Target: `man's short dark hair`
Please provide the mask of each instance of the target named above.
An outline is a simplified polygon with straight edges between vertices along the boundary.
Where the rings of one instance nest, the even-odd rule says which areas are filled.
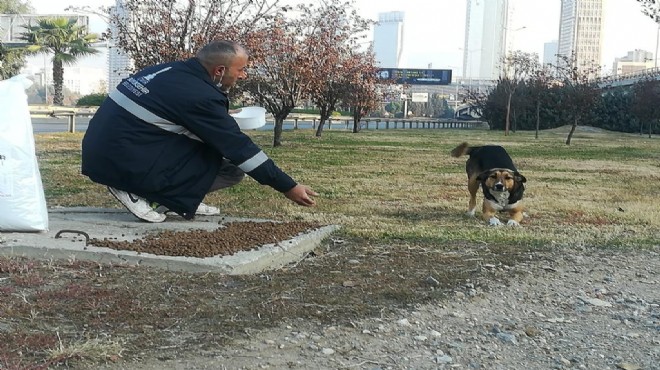
[[[242,46],[235,42],[223,40],[217,40],[219,41],[214,41],[204,46],[197,52],[196,57],[206,66],[228,65],[238,54],[247,52]]]

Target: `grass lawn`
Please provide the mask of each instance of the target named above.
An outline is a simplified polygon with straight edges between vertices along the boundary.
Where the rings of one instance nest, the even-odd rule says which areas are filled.
[[[543,131],[537,141],[532,132],[518,132],[506,137],[502,133],[479,130],[369,130],[356,134],[338,131],[326,131],[321,139],[313,138],[312,130],[284,131],[282,147],[271,148],[272,133],[256,131],[249,133],[280,166],[298,181],[310,186],[320,194],[317,207],[310,209],[294,205],[269,187],[261,186],[250,178],[239,185],[210,195],[206,201],[219,207],[229,215],[271,218],[277,220],[301,220],[340,224],[345,235],[380,241],[400,241],[438,245],[467,242],[511,243],[529,245],[562,245],[641,246],[655,244],[660,226],[660,210],[654,204],[659,195],[660,163],[660,139],[579,128],[570,147],[564,144],[566,129]],[[451,158],[448,152],[463,140],[473,144],[498,144],[507,148],[518,168],[527,178],[525,201],[528,215],[521,228],[491,228],[478,219],[464,217],[468,199],[464,166],[466,158]],[[79,174],[81,134],[62,134],[36,135],[38,155],[48,206],[120,206],[102,186],[94,184]]]

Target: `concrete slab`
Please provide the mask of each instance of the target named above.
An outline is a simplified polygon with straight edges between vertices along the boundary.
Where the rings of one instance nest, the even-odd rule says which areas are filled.
[[[245,221],[260,222],[272,220],[243,219],[220,216],[200,216],[191,221],[175,218],[156,224],[141,222],[125,210],[95,208],[58,208],[49,210],[49,232],[29,233],[6,232],[0,233],[0,255],[11,256],[17,255],[43,259],[72,259],[96,261],[102,263],[127,264],[153,266],[165,269],[198,272],[210,271],[231,274],[251,274],[274,269],[299,260],[320,244],[323,239],[339,228],[337,225],[330,225],[313,230],[307,233],[279,243],[259,246],[250,251],[242,251],[229,256],[217,256],[205,258],[173,256],[166,256],[130,251],[123,251],[87,245],[87,239],[102,239],[107,238],[119,241],[131,241],[166,230],[175,231],[187,231],[197,229],[210,231],[218,229],[222,223]]]

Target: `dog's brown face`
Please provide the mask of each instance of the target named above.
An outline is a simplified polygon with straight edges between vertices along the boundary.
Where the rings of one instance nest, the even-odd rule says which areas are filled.
[[[506,191],[513,192],[517,183],[522,183],[526,182],[526,178],[517,172],[513,172],[506,170],[496,169],[494,170],[487,171],[479,175],[477,179],[484,184],[489,189],[496,192],[501,192]]]

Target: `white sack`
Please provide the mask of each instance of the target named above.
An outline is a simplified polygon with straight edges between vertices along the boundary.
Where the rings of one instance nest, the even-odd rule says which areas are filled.
[[[0,81],[0,231],[48,231],[48,215],[44,192],[35,152],[33,130],[25,90],[33,83],[23,75],[19,75],[6,80]]]

